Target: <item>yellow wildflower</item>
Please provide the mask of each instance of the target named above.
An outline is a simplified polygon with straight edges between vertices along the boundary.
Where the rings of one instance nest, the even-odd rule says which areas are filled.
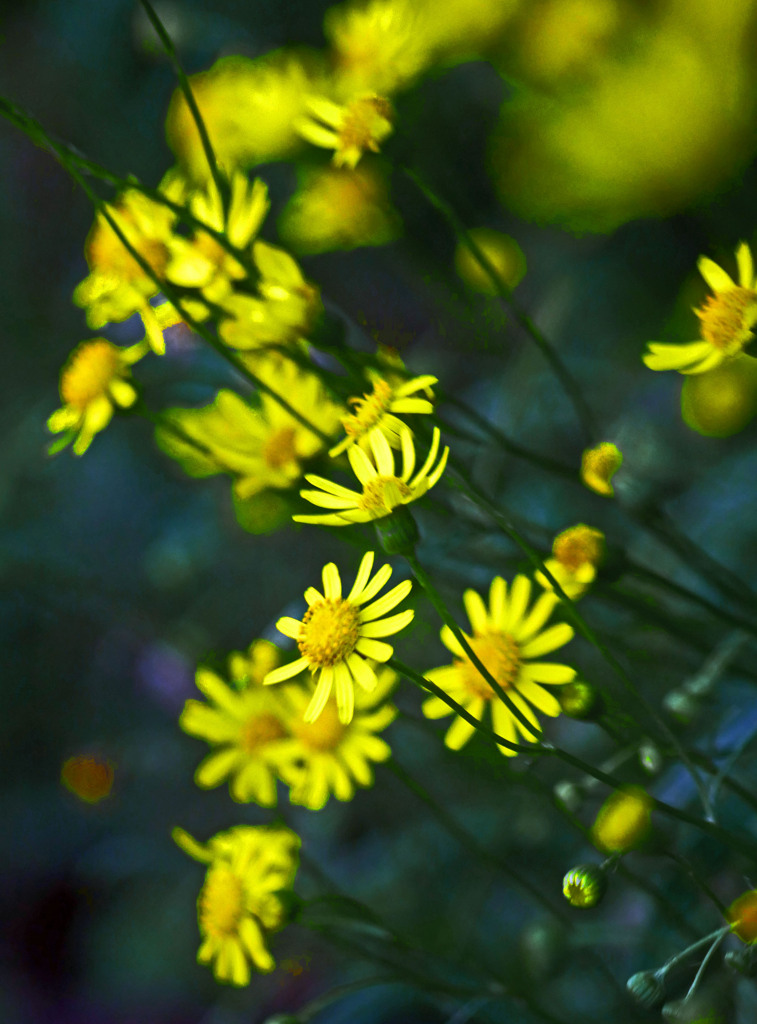
[[[717,437],[728,437],[744,429],[757,413],[757,357],[742,354],[705,373],[685,376],[681,392],[681,411],[684,422],[692,429],[706,436]]]
[[[531,725],[530,730],[512,713],[472,662],[449,628],[445,625],[441,631],[441,640],[454,656],[453,663],[424,673],[426,677],[442,689],[474,717],[481,720],[487,707],[491,708],[493,730],[504,739],[516,742],[516,728],[530,742],[541,732],[541,726],[531,706],[552,717],[559,716],[560,702],[542,686],[569,683],[576,676],[575,669],[565,665],[534,660],[561,647],[572,639],[574,631],[566,622],[542,629],[558,601],[553,592],[542,593],[531,610],[527,610],[531,592],[531,582],[526,576],[517,575],[508,594],[505,580],[497,576],[491,582],[488,611],[479,593],[471,589],[464,592],[463,600],[474,634],[466,637],[472,649]],[[472,724],[458,715],[447,732],[444,744],[451,749],[460,749],[470,738],[475,730]],[[439,718],[452,714],[452,708],[435,694],[424,702],[422,709],[427,718]],[[499,744],[500,752],[507,757],[517,753]]]
[[[260,392],[259,408],[255,408],[234,392],[224,389],[219,391],[213,403],[199,409],[170,409],[163,414],[163,423],[156,430],[157,443],[165,453],[178,460],[190,476],[203,477],[225,472],[234,476],[234,492],[238,498],[247,498],[267,488],[288,489],[302,473],[302,464],[324,448],[322,439],[266,392]],[[277,391],[318,430],[327,435],[334,434],[342,407],[330,401],[316,375],[300,371],[292,362],[285,362],[276,376]]]
[[[395,382],[378,373],[371,373],[373,387],[371,394],[364,394],[362,398],[352,397],[347,400],[353,411],[341,419],[347,436],[328,452],[331,457],[336,457],[356,443],[366,450],[370,450],[370,436],[373,430],[379,430],[386,438],[392,448],[401,448],[401,434],[408,429],[405,423],[392,414],[429,414],[433,411],[431,386],[439,382],[435,376],[424,375],[406,380],[399,379]],[[421,390],[425,391],[427,398],[411,397]]]
[[[399,236],[402,230],[401,220],[391,204],[386,177],[379,169],[364,162],[353,170],[331,167],[312,169],[305,172],[302,183],[282,213],[278,226],[282,239],[297,252],[311,254],[334,250],[348,250],[355,247],[385,245]]]
[[[553,543],[553,557],[545,560],[545,566],[552,574],[569,597],[574,600],[580,597],[595,578],[598,566],[604,554],[604,534],[600,531],[584,524],[578,524],[558,534]],[[541,572],[536,572],[535,580],[548,591],[553,589],[551,581]]]
[[[325,514],[293,516],[294,521],[314,524],[339,526],[367,522],[388,516],[397,508],[417,500],[438,482],[446,466],[449,448],[445,448],[435,467],[431,468],[438,455],[440,434],[439,429],[435,427],[429,452],[423,465],[413,477],[416,456],[412,438],[407,427],[401,431],[401,440],[403,468],[400,476],[395,475],[395,459],[388,441],[380,429],[374,428],[368,436],[372,459],[357,443],[348,449],[348,457],[352,468],[362,486],[362,492],[353,491],[319,476],[306,473],[305,480],[318,487],[320,491],[300,490],[302,497],[314,504],[337,511]]]
[[[606,853],[624,853],[638,846],[646,837],[651,826],[650,813],[655,801],[639,786],[629,786],[610,795],[600,810],[591,831],[592,840],[599,849]]]
[[[207,844],[201,844],[180,828],[173,828],[172,837],[179,847],[196,860],[209,865],[197,903],[199,928],[202,940],[197,956],[198,962],[212,965],[217,981],[240,986],[250,982],[250,962],[258,971],[267,973],[275,969],[275,962],[267,946],[268,934],[280,929],[285,922],[286,913],[281,893],[292,888],[298,865],[299,837],[287,828],[268,826],[238,826],[212,837]]]
[[[336,564],[328,563],[323,569],[324,596],[311,586],[304,594],[309,607],[301,621],[288,616],[278,619],[278,630],[297,642],[301,657],[290,664],[269,672],[263,684],[278,683],[291,678],[308,667],[317,679],[316,689],[303,717],[305,722],[314,722],[323,711],[333,688],[335,689],[339,721],[346,725],[352,721],[355,703],[354,681],[369,692],[377,688],[377,675],[368,659],[384,663],[393,655],[393,647],[378,638],[395,634],[407,626],[414,616],[414,611],[409,609],[385,618],[381,618],[408,595],[412,587],[411,580],[404,580],[376,601],[372,600],[390,578],[393,569],[385,563],[370,580],[375,554],[371,551],[365,554],[360,564],[355,582],[347,597],[342,598],[342,584]]]
[[[736,252],[740,283],[735,283],[723,269],[706,257],[700,257],[697,264],[699,271],[714,293],[708,297],[704,305],[694,311],[699,319],[702,340],[683,344],[649,343],[649,352],[642,357],[646,367],[655,370],[676,370],[683,374],[698,374],[708,371],[739,355],[745,346],[753,340],[753,329],[757,319],[757,287],[751,251],[747,243],[741,243]]]
[[[343,106],[323,96],[309,96],[307,102],[308,116],[297,118],[295,126],[303,138],[315,145],[335,150],[333,161],[335,167],[345,166],[354,169],[366,151],[379,152],[382,143],[392,132],[393,110],[388,98],[371,93],[355,96]]]
[[[231,652],[228,659],[229,676],[231,683],[239,689],[243,689],[253,684],[261,684],[264,677],[269,671],[280,663],[280,652],[276,645],[269,641],[263,639],[259,639],[252,642],[246,652]]]
[[[128,348],[120,348],[102,338],[97,338],[82,343],[74,349],[60,374],[59,393],[64,404],[48,418],[47,427],[53,433],[63,432],[64,436],[51,446],[51,452],[58,451],[73,441],[73,453],[80,456],[88,449],[95,435],[105,429],[112,417],[116,406],[127,408],[135,402],[137,393],[131,381],[130,367],[147,352],[146,344],[141,342]]]
[[[610,497],[614,496],[614,489],[610,481],[614,474],[621,466],[623,459],[622,454],[615,444],[608,442],[603,442],[596,447],[585,450],[582,457],[581,478],[585,485],[599,494]]]
[[[289,687],[284,698],[290,709],[287,724],[293,736],[282,746],[289,759],[283,762],[279,771],[280,777],[290,788],[290,802],[315,810],[322,808],[332,794],[340,801],[352,800],[357,786],[368,787],[374,783],[371,762],[383,762],[391,756],[390,747],[378,734],[395,719],[397,712],[393,706],[382,702],[396,683],[397,677],[393,670],[383,667],[377,671],[378,685],[369,695],[358,689],[355,694],[355,714],[347,725],[340,721],[337,703],[333,696],[329,698],[317,721],[305,722],[303,715],[313,696],[313,685],[306,690]]]
[[[742,894],[728,907],[725,916],[727,921],[733,925],[732,930],[744,943],[751,944],[757,942],[757,890],[753,889]]]

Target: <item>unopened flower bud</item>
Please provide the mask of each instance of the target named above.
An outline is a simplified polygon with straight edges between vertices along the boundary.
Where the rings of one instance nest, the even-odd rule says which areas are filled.
[[[587,681],[581,679],[577,679],[572,682],[561,686],[557,695],[563,713],[570,717],[583,720],[594,716],[601,711],[601,701],[595,687]]]
[[[594,907],[600,902],[604,895],[607,884],[605,872],[600,865],[592,864],[583,864],[575,867],[566,873],[563,880],[563,894],[571,905],[578,908],[587,909]]]
[[[627,980],[627,989],[636,1001],[646,1008],[651,1008],[664,1000],[665,990],[663,976],[659,971],[648,970],[635,973]]]
[[[555,784],[553,791],[556,798],[565,805],[568,810],[575,814],[579,810],[583,802],[583,796],[580,787],[569,781],[563,780]]]
[[[649,739],[645,739],[639,746],[638,755],[640,764],[645,770],[651,774],[657,774],[662,768],[664,761],[661,752],[655,743]]]
[[[606,853],[624,853],[640,845],[648,835],[651,825],[650,812],[655,801],[639,786],[629,786],[611,794],[601,808],[591,830],[592,840],[599,849]]]
[[[697,717],[701,711],[701,702],[694,696],[682,690],[672,690],[663,698],[663,705],[668,713],[680,722],[687,724]]]

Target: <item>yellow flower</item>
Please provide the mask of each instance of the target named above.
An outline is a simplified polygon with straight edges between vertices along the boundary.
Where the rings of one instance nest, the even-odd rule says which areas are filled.
[[[622,454],[615,444],[608,442],[603,442],[596,447],[585,450],[582,457],[581,478],[585,485],[599,494],[610,497],[614,495],[614,490],[610,480],[621,465],[623,460]]]
[[[290,664],[269,672],[263,684],[279,683],[308,668],[318,677],[315,692],[305,712],[304,722],[313,722],[320,716],[332,691],[335,687],[339,719],[345,725],[352,721],[355,701],[354,680],[369,693],[377,687],[377,674],[366,658],[384,663],[393,655],[393,647],[378,638],[395,634],[408,625],[414,616],[414,611],[409,609],[385,618],[381,618],[408,595],[412,587],[410,579],[403,581],[377,600],[372,600],[390,578],[393,569],[385,563],[370,580],[375,554],[371,550],[362,558],[354,585],[346,598],[342,597],[342,584],[336,564],[328,563],[323,569],[324,596],[311,586],[304,592],[308,608],[301,622],[288,616],[278,619],[278,630],[297,642],[301,657]]]
[[[350,415],[341,419],[347,436],[328,452],[331,457],[336,457],[356,443],[365,449],[370,449],[370,434],[376,429],[383,433],[392,448],[400,448],[402,433],[409,428],[393,413],[408,414],[429,414],[433,412],[433,406],[429,398],[433,397],[430,387],[439,381],[429,374],[394,383],[376,372],[372,377],[373,388],[371,394],[364,394],[362,398],[352,397],[347,400],[354,410]],[[420,390],[425,390],[428,398],[410,397]]]
[[[351,721],[345,724],[340,721],[336,699],[330,697],[316,722],[305,722],[303,715],[313,695],[313,689],[287,688],[285,699],[291,712],[286,722],[293,737],[282,747],[289,758],[279,769],[280,776],[290,788],[290,802],[315,810],[322,808],[332,794],[340,801],[352,800],[357,786],[368,787],[374,783],[371,762],[382,762],[391,756],[390,746],[377,735],[395,719],[397,712],[393,706],[385,703],[379,707],[397,681],[397,676],[391,669],[384,667],[377,672],[378,685],[369,695],[359,689],[355,694],[355,712]]]
[[[252,684],[261,684],[264,677],[269,671],[280,663],[280,652],[277,646],[271,642],[263,639],[259,639],[252,642],[246,652],[231,652],[228,659],[229,675],[231,683],[239,689],[243,689]]]
[[[303,463],[323,449],[324,441],[267,393],[261,391],[259,408],[254,408],[233,391],[220,390],[213,403],[200,409],[171,409],[163,414],[164,423],[156,428],[156,441],[164,452],[179,461],[189,476],[203,477],[225,472],[234,476],[234,492],[238,498],[247,498],[267,488],[287,489],[301,476]],[[342,408],[329,400],[317,375],[301,372],[292,362],[285,362],[277,373],[276,388],[294,409],[301,411],[307,420],[326,434],[334,434]]]
[[[447,625],[441,630],[441,640],[454,656],[453,663],[424,673],[426,677],[442,689],[478,720],[483,718],[486,707],[490,705],[494,731],[505,740],[516,742],[516,728],[529,741],[535,739],[542,728],[531,706],[552,717],[560,715],[560,703],[542,686],[569,683],[577,673],[567,665],[532,660],[557,649],[573,639],[574,631],[568,623],[560,623],[541,631],[558,601],[553,592],[542,593],[531,610],[527,610],[531,592],[531,581],[519,574],[513,582],[508,596],[505,580],[497,576],[491,582],[488,611],[479,594],[470,588],[462,597],[474,634],[467,639],[472,649],[531,725],[531,730],[517,719],[470,660]],[[445,736],[445,745],[451,749],[460,749],[471,737],[475,727],[461,717],[456,717]],[[448,704],[435,695],[425,701],[422,708],[428,718],[439,718],[453,713]],[[506,756],[514,756],[516,752],[500,745],[500,752]]]
[[[212,965],[217,981],[240,986],[250,982],[250,962],[259,971],[267,973],[274,969],[275,962],[266,944],[269,934],[281,928],[285,922],[285,907],[280,894],[292,888],[298,865],[299,837],[287,828],[266,826],[238,826],[213,836],[207,844],[200,844],[181,828],[173,828],[172,836],[177,845],[196,860],[209,865],[197,903],[199,928],[202,940],[197,956],[198,962]]]
[[[757,319],[757,286],[750,247],[742,242],[736,252],[740,284],[735,284],[729,275],[711,260],[703,256],[698,259],[698,269],[713,292],[702,307],[694,310],[700,321],[701,340],[679,345],[649,342],[649,352],[642,357],[646,367],[655,370],[676,370],[683,374],[698,374],[708,371],[737,356],[753,338],[753,329]]]
[[[733,925],[732,930],[745,944],[752,944],[757,942],[757,890],[751,890],[744,893],[731,903],[725,914],[726,920]]]
[[[349,3],[330,8],[325,14],[324,31],[333,48],[336,74],[336,88],[342,95],[352,95],[356,92],[370,90],[386,95],[409,85],[428,64],[430,57],[429,48],[423,35],[417,6],[407,0],[371,0],[362,4]]]
[[[116,406],[127,408],[135,402],[137,393],[131,381],[130,366],[142,357],[147,350],[145,343],[141,342],[128,348],[119,348],[101,337],[82,343],[74,349],[60,374],[59,390],[63,405],[48,418],[47,425],[52,434],[64,432],[64,436],[51,446],[51,452],[58,451],[73,441],[73,453],[80,456],[88,449],[95,435],[105,429],[112,417]]]
[[[283,241],[298,253],[312,254],[334,250],[348,250],[355,247],[385,245],[400,236],[402,229],[401,219],[391,204],[386,176],[377,168],[363,164],[353,170],[330,167],[307,170],[298,189],[285,208],[278,222],[278,229]]]
[[[322,309],[318,288],[306,280],[297,262],[282,249],[259,241],[254,243],[252,255],[260,275],[257,285],[258,297],[245,294],[232,294],[221,302],[226,318],[219,324],[219,333],[225,344],[237,349],[254,352],[270,345],[290,345],[303,341],[311,331]]]
[[[591,831],[592,842],[605,853],[624,853],[638,846],[646,837],[651,827],[650,812],[654,804],[653,800],[640,786],[629,786],[610,795],[600,810]]]
[[[574,600],[583,595],[589,585],[595,578],[598,566],[604,554],[604,533],[581,523],[558,534],[553,543],[553,558],[545,560],[545,566],[552,574],[569,597]],[[535,577],[536,581],[547,590],[553,590],[552,584],[543,572],[536,572]]]
[[[310,96],[307,101],[308,116],[296,119],[295,126],[304,139],[318,146],[335,150],[333,162],[336,167],[346,166],[354,169],[366,151],[379,152],[382,143],[392,132],[393,110],[388,98],[371,93],[354,97],[344,105],[340,105],[323,96]]]
[[[269,808],[276,805],[276,768],[282,758],[283,742],[290,736],[285,721],[287,710],[281,694],[262,687],[260,679],[254,679],[234,689],[208,668],[198,668],[196,675],[196,684],[208,701],[187,700],[178,722],[184,732],[207,741],[214,748],[196,770],[194,778],[197,785],[203,788],[214,788],[228,778],[231,797],[238,802],[254,801]]]
[[[211,68],[190,77],[190,84],[219,163],[225,167],[251,167],[271,161],[292,158],[302,144],[291,122],[305,110],[305,97],[321,86],[323,75],[322,58],[312,50],[301,49],[273,51],[255,59],[235,55],[221,58]],[[189,176],[197,182],[209,178],[209,168],[194,120],[181,91],[177,88],[171,100],[166,121],[167,142]]]
[[[524,276],[527,268],[525,255],[516,240],[510,236],[486,227],[472,229],[469,234],[474,243],[482,252],[506,287],[512,289],[518,285]],[[454,258],[456,272],[472,289],[490,296],[498,295],[498,290],[488,272],[480,263],[469,247],[463,241],[456,246]]]
[[[192,191],[186,203],[193,216],[217,232],[224,232],[230,243],[238,250],[245,250],[257,234],[269,208],[266,184],[257,178],[252,184],[240,170],[231,176],[228,218],[224,217],[223,204],[214,179],[208,179],[203,189]],[[248,276],[245,267],[209,233],[196,229],[191,240],[174,235],[170,247],[171,255],[165,271],[167,279],[183,287],[199,289],[209,301],[218,303],[230,293],[233,280],[240,280]]]
[[[348,449],[348,457],[353,470],[363,487],[362,492],[356,492],[319,476],[306,474],[305,479],[321,491],[301,490],[301,496],[312,503],[327,508],[339,510],[327,514],[293,516],[294,521],[315,524],[340,526],[367,522],[388,516],[397,508],[417,500],[437,483],[445,468],[449,451],[447,446],[432,471],[432,467],[439,450],[439,429],[435,427],[430,450],[422,467],[412,476],[415,465],[415,451],[410,431],[406,427],[401,434],[403,468],[401,476],[395,475],[394,455],[386,438],[380,429],[375,428],[368,434],[372,460],[358,444]]]

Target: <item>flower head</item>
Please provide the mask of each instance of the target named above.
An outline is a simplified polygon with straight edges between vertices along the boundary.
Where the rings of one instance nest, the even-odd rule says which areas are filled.
[[[333,162],[336,167],[346,166],[354,169],[366,151],[379,152],[382,143],[392,132],[393,109],[387,98],[371,93],[357,96],[342,106],[323,96],[310,96],[307,101],[309,116],[298,119],[295,125],[300,134],[308,141],[318,146],[335,150]]]
[[[137,393],[131,381],[130,367],[148,351],[143,341],[124,350],[100,337],[82,343],[74,349],[60,374],[59,390],[63,405],[48,418],[47,427],[53,433],[63,433],[63,437],[52,445],[51,451],[57,451],[73,441],[73,453],[80,456],[88,449],[95,435],[105,429],[112,417],[116,406],[127,408],[135,402]]]
[[[433,412],[430,387],[439,381],[430,374],[395,382],[377,373],[372,376],[372,392],[359,397],[352,397],[347,401],[353,411],[341,420],[347,436],[328,453],[332,457],[336,457],[356,443],[366,450],[370,450],[370,436],[373,430],[379,430],[386,438],[392,448],[400,448],[402,433],[409,428],[395,414],[429,414]],[[416,397],[416,393],[422,390],[426,392],[427,398]]]
[[[415,452],[410,431],[406,427],[401,433],[403,469],[400,476],[395,475],[395,459],[386,437],[379,429],[373,429],[368,436],[372,459],[357,444],[348,449],[348,457],[353,470],[363,487],[362,492],[353,491],[319,476],[306,474],[305,480],[321,489],[317,491],[303,490],[300,495],[314,504],[338,511],[314,516],[297,515],[292,518],[298,522],[337,526],[368,522],[388,516],[396,509],[420,498],[437,483],[445,468],[449,451],[447,446],[432,470],[439,451],[439,430],[435,427],[429,453],[421,469],[412,476],[415,465]]]
[[[757,942],[757,890],[751,890],[742,894],[729,906],[725,915],[727,921],[733,924],[732,930],[744,943],[751,944]]]
[[[196,959],[201,963],[212,963],[216,980],[239,986],[248,985],[250,978],[250,962],[260,972],[270,972],[276,965],[266,943],[269,933],[280,929],[285,922],[285,907],[280,894],[292,888],[298,864],[299,836],[285,828],[264,826],[238,826],[213,836],[207,844],[200,844],[181,828],[175,828],[172,834],[174,841],[193,858],[208,865],[205,881],[197,901],[199,928],[202,940]]]
[[[408,595],[412,586],[410,579],[403,581],[377,600],[373,600],[391,576],[392,568],[385,563],[370,580],[375,552],[366,553],[361,561],[355,582],[347,597],[342,597],[342,584],[336,564],[330,563],[323,568],[324,595],[311,586],[305,593],[308,608],[301,621],[286,616],[277,621],[279,631],[296,641],[301,657],[290,664],[269,672],[263,684],[273,684],[291,678],[308,667],[317,679],[316,689],[305,712],[304,722],[313,722],[321,715],[331,693],[335,688],[339,721],[346,725],[352,721],[355,703],[354,681],[370,692],[377,687],[377,675],[367,658],[383,663],[393,655],[393,647],[379,638],[397,633],[411,622],[415,612],[411,609],[381,619]]]
[[[623,460],[622,454],[615,444],[608,442],[602,442],[596,447],[585,450],[582,457],[581,478],[584,484],[595,492],[604,496],[613,497],[614,490],[610,480],[621,465]]]
[[[639,786],[629,786],[610,795],[600,810],[591,831],[592,840],[599,849],[606,853],[626,852],[640,844],[646,837],[651,826],[650,813],[655,801]]]
[[[487,707],[491,708],[494,731],[504,739],[516,742],[516,729],[530,742],[541,732],[541,726],[531,706],[552,717],[559,715],[560,705],[556,698],[542,687],[571,682],[576,674],[574,669],[565,665],[535,660],[569,642],[575,633],[569,624],[561,623],[542,629],[559,600],[552,592],[541,593],[530,612],[528,606],[531,593],[531,582],[526,576],[517,575],[508,592],[504,579],[496,576],[491,583],[488,610],[479,594],[471,588],[464,593],[463,599],[473,631],[466,639],[480,660],[531,724],[529,729],[511,712],[473,663],[448,627],[441,629],[441,640],[454,656],[453,664],[427,671],[424,675],[460,704],[474,717],[481,720]],[[451,749],[460,749],[472,736],[475,728],[464,718],[456,717],[445,737],[445,745]],[[423,703],[423,713],[430,718],[440,718],[452,713],[452,709],[439,696],[432,696]],[[500,752],[508,757],[517,753],[501,745]]]
[[[757,319],[757,287],[751,251],[747,243],[741,243],[736,252],[740,283],[735,283],[723,269],[706,257],[700,257],[697,265],[701,274],[714,293],[707,298],[703,306],[694,310],[700,321],[701,340],[679,345],[649,342],[649,352],[642,357],[646,367],[655,370],[676,370],[683,374],[698,374],[708,371],[737,356],[753,338],[753,329]]]
[[[558,534],[553,543],[553,557],[546,560],[544,564],[570,598],[574,600],[580,597],[595,578],[598,565],[604,555],[604,534],[600,531],[584,524],[578,524]],[[536,581],[547,590],[553,589],[551,582],[544,573],[538,571],[535,575]]]

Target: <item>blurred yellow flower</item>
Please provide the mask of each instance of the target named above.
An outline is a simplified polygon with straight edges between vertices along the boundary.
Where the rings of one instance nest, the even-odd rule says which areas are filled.
[[[614,489],[610,481],[623,462],[622,454],[615,444],[608,442],[602,442],[596,447],[585,450],[582,457],[581,478],[584,484],[595,492],[604,496],[613,497]]]
[[[272,826],[238,826],[214,836],[202,845],[181,828],[173,828],[172,837],[179,847],[196,860],[209,866],[197,903],[199,928],[202,940],[197,956],[198,962],[213,965],[214,975],[219,982],[245,987],[250,982],[250,964],[259,971],[266,973],[275,969],[275,962],[267,946],[268,935],[282,928],[287,916],[281,894],[292,889],[298,865],[299,837],[289,829]]]
[[[331,457],[336,457],[354,444],[358,444],[366,450],[370,450],[370,434],[378,429],[385,437],[392,448],[401,448],[401,434],[409,429],[395,414],[429,414],[433,412],[431,385],[438,383],[438,379],[430,374],[403,380],[399,377],[396,382],[374,371],[370,376],[373,386],[371,394],[364,394],[362,398],[352,397],[347,400],[353,411],[341,420],[347,436],[328,452]],[[412,397],[422,390],[426,393],[426,398]]]
[[[435,426],[430,450],[422,467],[413,475],[416,456],[411,434],[407,428],[401,430],[402,464],[402,475],[395,475],[395,457],[383,432],[378,427],[370,431],[368,438],[372,458],[357,444],[349,447],[348,456],[352,468],[362,486],[362,492],[353,491],[320,476],[306,474],[305,479],[321,490],[301,490],[301,496],[312,503],[335,511],[326,514],[293,516],[293,521],[313,524],[341,526],[372,521],[388,516],[396,509],[417,500],[438,482],[446,466],[449,450],[447,446],[432,470],[439,451],[440,430]]]
[[[469,234],[473,242],[483,253],[507,289],[513,289],[519,284],[526,272],[526,260],[523,252],[515,239],[501,232],[485,227],[470,229]],[[454,258],[456,272],[473,289],[484,294],[492,296],[498,294],[498,289],[489,274],[464,242],[459,242],[456,248]]]
[[[591,830],[592,841],[604,853],[624,853],[638,846],[648,835],[651,825],[650,813],[655,801],[640,787],[629,786],[610,795],[601,808]]]
[[[711,260],[703,256],[698,259],[698,269],[713,292],[702,307],[694,310],[700,321],[701,340],[683,344],[648,343],[650,351],[642,357],[646,367],[655,370],[675,370],[684,374],[699,374],[711,370],[741,354],[743,347],[753,340],[753,329],[757,319],[757,287],[751,251],[747,243],[741,243],[736,252],[739,275],[738,286],[725,271]]]
[[[313,723],[323,712],[331,692],[335,689],[339,721],[346,726],[352,721],[355,704],[354,681],[369,692],[377,688],[377,675],[369,659],[383,663],[393,655],[393,647],[378,638],[395,634],[407,626],[414,616],[412,608],[382,619],[382,617],[408,596],[413,586],[410,580],[403,581],[377,600],[373,600],[392,575],[392,567],[385,563],[370,580],[375,554],[372,550],[363,555],[354,584],[347,597],[342,598],[342,584],[336,564],[330,562],[322,569],[324,596],[311,586],[304,594],[309,607],[301,621],[288,617],[279,618],[277,626],[280,632],[296,641],[301,657],[290,664],[269,672],[263,681],[266,685],[282,682],[309,668],[317,680],[316,688],[304,715],[304,722]]]
[[[346,250],[361,246],[386,245],[401,235],[402,224],[398,214],[391,204],[386,177],[376,166],[368,166],[365,161],[353,170],[331,167],[307,171],[300,186],[283,211],[278,223],[278,229],[283,241],[295,251],[308,254],[334,250]]]
[[[64,404],[48,418],[47,426],[51,433],[63,433],[63,437],[54,442],[49,451],[55,452],[73,442],[73,453],[80,456],[88,449],[95,435],[105,429],[112,418],[116,405],[126,409],[136,401],[137,393],[131,379],[130,367],[148,351],[144,341],[127,348],[120,348],[99,337],[82,343],[75,348],[61,371],[59,385],[60,396]]]
[[[731,903],[725,914],[726,920],[733,925],[732,931],[745,943],[750,944],[757,942],[757,890],[753,889],[744,893]]]
[[[307,115],[296,120],[295,127],[303,138],[315,145],[334,150],[333,163],[335,167],[345,166],[354,169],[366,151],[379,152],[382,144],[393,131],[393,110],[388,98],[372,93],[359,95],[340,105],[323,96],[310,96],[307,100]]]
[[[752,356],[741,354],[713,369],[700,374],[687,375],[683,382],[681,394],[681,410],[683,419],[690,428],[706,436],[717,437],[728,437],[744,429],[757,413],[757,359]]]
[[[604,554],[604,535],[601,531],[583,524],[578,524],[558,534],[553,543],[553,557],[545,560],[545,565],[569,597],[574,600],[582,596],[596,575],[597,568]],[[552,582],[541,572],[537,572],[534,579],[547,590],[553,590]]]
[[[531,581],[519,574],[512,583],[509,594],[503,577],[495,577],[491,582],[488,611],[479,593],[471,589],[464,591],[463,600],[474,634],[465,638],[476,655],[531,724],[529,730],[510,710],[471,661],[449,627],[443,626],[440,639],[455,657],[452,664],[428,671],[423,674],[465,708],[474,718],[482,720],[487,706],[491,709],[493,730],[504,739],[516,743],[518,730],[528,741],[535,740],[541,731],[541,726],[531,706],[552,717],[558,716],[561,709],[558,700],[542,687],[572,682],[576,674],[574,669],[565,665],[534,660],[561,647],[572,639],[575,631],[565,622],[542,630],[558,601],[554,593],[541,593],[530,612]],[[456,751],[464,746],[474,733],[476,727],[458,715],[447,732],[444,745]],[[454,714],[449,705],[435,694],[423,702],[422,710],[427,717],[434,719]],[[498,744],[501,754],[514,757],[516,752]]]

